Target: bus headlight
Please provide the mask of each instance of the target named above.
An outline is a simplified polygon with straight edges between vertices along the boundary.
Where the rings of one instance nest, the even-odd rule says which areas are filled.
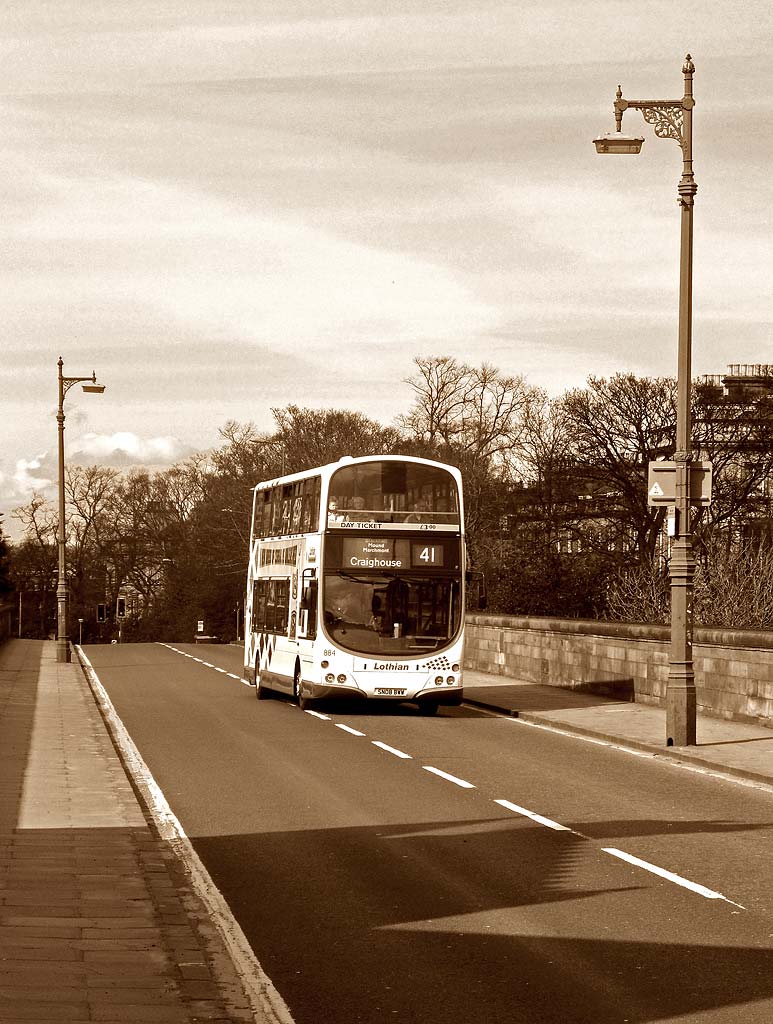
[[[343,684],[347,682],[347,676],[344,674],[339,674],[337,678],[337,682],[340,684]]]
[[[329,661],[324,659],[321,663],[321,668],[325,669],[329,667]]]
[[[447,684],[452,686],[455,682],[455,677],[453,676],[448,676],[446,680]]]
[[[335,681],[335,677],[333,673],[327,673],[325,677],[325,682],[331,684]]]
[[[436,676],[434,681],[436,686],[437,685],[442,685],[443,681],[444,681],[442,676]]]

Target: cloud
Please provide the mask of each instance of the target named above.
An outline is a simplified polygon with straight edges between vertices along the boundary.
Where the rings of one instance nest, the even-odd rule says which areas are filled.
[[[194,449],[180,441],[180,439],[170,435],[147,438],[143,438],[132,432],[121,431],[108,436],[88,432],[77,439],[68,453],[68,461],[83,465],[97,463],[122,468],[137,466],[160,468],[171,466],[193,454]]]
[[[99,464],[125,471],[135,467],[144,467],[152,471],[161,471],[183,460],[194,453],[195,449],[171,435],[144,438],[132,432],[118,432],[110,435],[87,432],[70,441],[66,457],[68,466],[77,465],[85,466]],[[30,457],[17,459],[12,472],[0,472],[0,513],[3,517],[3,531],[13,539],[18,539],[18,526],[9,514],[13,509],[27,504],[35,492],[52,503],[56,501],[58,493],[58,458],[55,450],[48,450]]]

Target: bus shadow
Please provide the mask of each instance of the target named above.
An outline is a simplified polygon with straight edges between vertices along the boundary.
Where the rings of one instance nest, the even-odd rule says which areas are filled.
[[[447,718],[475,718],[488,717],[484,711],[467,705],[451,706],[440,706],[435,714],[430,715],[423,711],[416,702],[397,702],[390,700],[379,700],[375,698],[324,698],[313,703],[310,709],[325,713],[335,713],[343,716],[390,717]]]

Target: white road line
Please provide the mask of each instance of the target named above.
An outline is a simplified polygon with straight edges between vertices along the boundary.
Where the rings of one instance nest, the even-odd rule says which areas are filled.
[[[355,729],[345,724],[339,723],[335,723],[336,727],[347,732],[352,735],[362,737],[366,735],[366,734]]]
[[[509,801],[497,798],[494,802],[503,807],[516,813],[527,817],[542,825],[555,830],[573,832],[571,828],[554,821],[513,803]]]
[[[310,709],[306,709],[305,713],[314,717],[324,720],[329,721],[330,717],[319,712]]]
[[[709,899],[720,899],[740,908],[745,909],[722,894],[685,878],[667,870],[640,859],[632,855],[614,848],[602,848],[603,852],[608,853],[633,865],[639,867]]]
[[[423,765],[423,769],[453,783],[463,788],[469,789],[476,788],[474,785],[462,779],[431,766]]]
[[[188,653],[174,647],[167,643],[159,642],[161,646],[163,646],[172,651],[201,664],[205,667],[209,667],[238,681],[247,686],[252,686],[252,684],[241,676],[202,660]]]
[[[412,759],[412,755],[406,753],[390,746],[382,741],[372,741],[372,744],[400,758],[407,759]]]

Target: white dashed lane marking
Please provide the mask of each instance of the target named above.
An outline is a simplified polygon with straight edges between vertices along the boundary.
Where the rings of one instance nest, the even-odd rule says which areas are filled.
[[[372,741],[372,744],[399,758],[406,759],[412,759],[412,755],[408,754],[389,745],[381,741]]]
[[[681,876],[629,854],[614,848],[601,848],[604,852],[661,877],[677,885],[690,890],[708,899],[717,899],[722,900],[740,908],[745,909],[719,892],[693,882]]]
[[[366,734],[349,726],[345,724],[340,723],[336,723],[336,727],[342,730],[347,732],[352,735],[360,737],[364,737]]]
[[[525,816],[538,823],[555,830],[572,832],[573,830],[568,827],[520,806],[506,800],[500,799],[493,801],[501,806],[518,814]]]
[[[214,665],[186,652],[164,643],[160,645],[172,651],[200,664],[204,667],[212,668],[216,671],[229,677],[241,683],[246,686],[251,686],[252,684],[241,676]]]
[[[616,848],[601,848],[601,851],[708,899],[721,900],[741,909],[745,908],[716,891]],[[593,843],[591,838],[578,831],[505,799],[495,799],[494,803],[507,810],[528,818],[538,824],[556,831],[567,832]],[[463,789],[476,789],[475,784],[429,765],[422,765],[424,770]],[[237,675],[169,645],[162,644],[171,650],[203,665],[248,685],[248,681]],[[373,745],[401,759],[414,759],[411,755],[378,740],[372,740]],[[343,723],[334,723],[337,728],[354,736],[363,738],[366,734]],[[306,708],[305,713],[320,720],[331,721],[331,716]],[[604,746],[617,746],[608,742],[588,737],[582,737],[588,742]],[[648,752],[628,751],[643,757],[653,757]],[[550,731],[563,732],[559,728],[545,727]],[[534,725],[518,719],[513,719],[516,723]]]
[[[423,769],[462,788],[469,789],[477,788],[472,783],[445,772],[432,766],[423,765]]]

